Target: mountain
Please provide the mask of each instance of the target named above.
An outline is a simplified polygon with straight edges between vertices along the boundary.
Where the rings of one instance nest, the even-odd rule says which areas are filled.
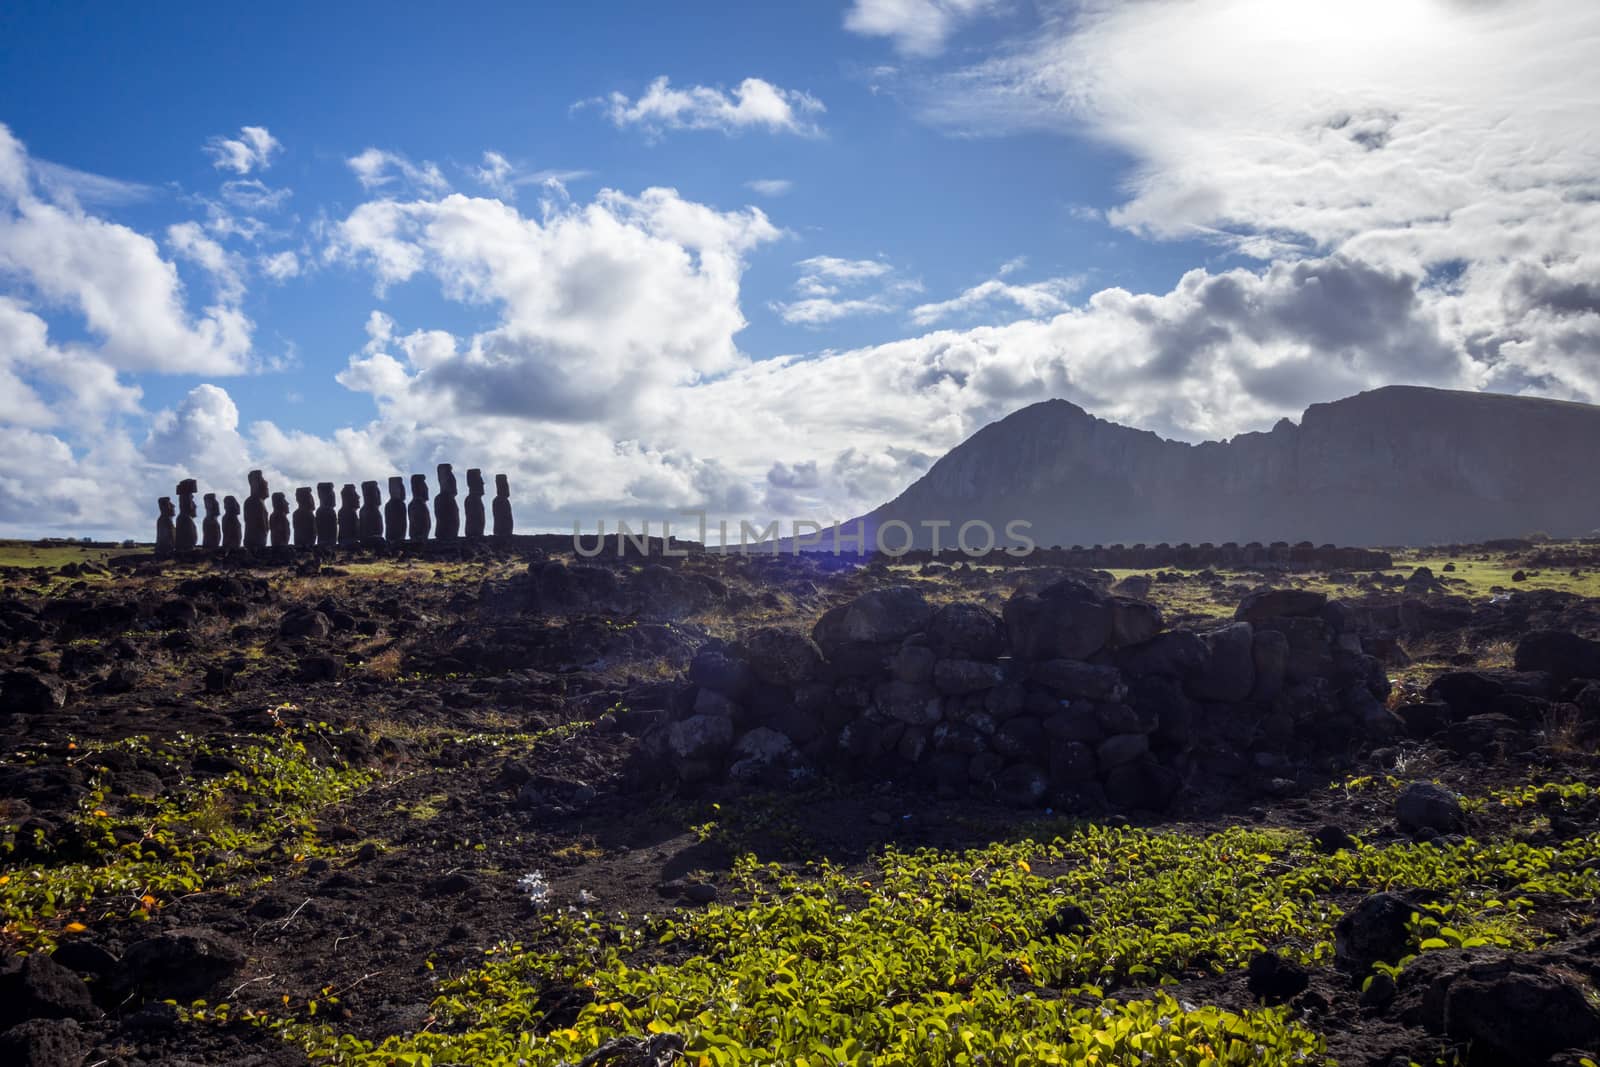
[[[1308,408],[1298,424],[1284,418],[1269,432],[1246,433],[1223,442],[1181,443],[1104,420],[1060,399],[1031,405],[985,427],[943,457],[899,496],[864,516],[869,545],[882,524],[898,519],[917,531],[916,547],[929,545],[928,519],[952,522],[946,545],[962,522],[981,518],[1000,533],[1011,519],[1031,521],[1029,535],[1038,545],[1304,541],[1350,545],[1395,545],[1477,541],[1541,531],[1557,536],[1586,535],[1600,526],[1600,407],[1538,398],[1394,385]],[[906,535],[895,527],[883,531],[886,544],[898,546]],[[975,527],[969,543],[982,545]]]

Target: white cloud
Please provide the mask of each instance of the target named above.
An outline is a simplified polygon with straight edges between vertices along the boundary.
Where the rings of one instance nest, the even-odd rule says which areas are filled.
[[[709,129],[732,133],[754,128],[811,136],[821,133],[815,117],[826,111],[821,101],[804,91],[783,89],[759,78],[745,78],[730,94],[724,89],[698,85],[683,89],[672,88],[666,75],[652,80],[645,93],[634,101],[617,91],[601,102],[607,116],[618,128],[635,126],[657,135],[664,130]]]
[[[800,275],[794,285],[797,300],[772,302],[771,306],[784,322],[797,325],[820,326],[849,317],[889,313],[901,307],[908,295],[922,290],[919,282],[898,277],[891,264],[878,260],[850,259],[831,256],[814,256],[799,262]]]
[[[473,171],[474,175],[481,184],[498,194],[507,197],[513,196],[514,192],[510,179],[513,169],[509,161],[500,153],[492,151],[484,151],[482,165]]]
[[[889,38],[900,52],[913,56],[933,56],[943,51],[948,39],[960,25],[999,9],[998,0],[855,0],[843,19],[845,28],[857,34]]]
[[[993,316],[999,313],[999,306],[1009,304],[1022,314],[1032,317],[1054,314],[1071,306],[1070,296],[1082,288],[1083,279],[1074,277],[1065,277],[1024,284],[1010,284],[998,279],[990,279],[966,290],[956,297],[944,301],[923,304],[911,309],[911,320],[918,325],[927,326],[950,317],[982,313]],[[1003,276],[1017,269],[1016,260],[1004,265],[999,273]]]
[[[273,155],[282,150],[282,145],[264,126],[243,126],[237,139],[218,135],[209,138],[202,150],[212,158],[213,164],[217,169],[229,170],[241,176],[257,169],[266,169],[270,166]]]
[[[744,361],[732,338],[744,325],[737,298],[744,253],[779,233],[759,210],[724,213],[682,199],[672,190],[650,188],[636,198],[605,190],[587,207],[550,199],[536,220],[499,201],[454,195],[434,201],[364,203],[336,228],[333,256],[370,266],[381,288],[425,272],[435,276],[451,299],[498,308],[501,321],[493,328],[443,345],[432,335],[392,339],[387,326],[374,337],[383,346],[353,361],[345,384],[400,393],[396,366],[414,378],[406,393],[443,393],[455,410],[497,415],[581,420],[626,410],[652,389],[728,370]]]
[[[226,202],[247,211],[277,211],[293,193],[290,188],[270,188],[258,179],[238,179],[224,182],[219,193]]]
[[[238,257],[228,252],[217,242],[206,236],[201,224],[192,221],[170,226],[167,232],[168,241],[177,255],[202,267],[213,279],[219,299],[229,305],[237,305],[243,296],[244,288],[240,272],[241,266]]]
[[[446,193],[451,187],[437,165],[429,160],[415,165],[405,156],[373,147],[369,147],[346,161],[364,190],[385,192],[401,189],[427,195]]]
[[[258,258],[259,269],[268,277],[279,282],[298,276],[301,272],[301,264],[295,252],[287,250],[265,255]]]
[[[550,186],[561,189],[569,182],[588,177],[591,172],[581,169],[548,169],[528,170],[512,162],[499,152],[485,150],[480,166],[466,168],[476,182],[502,199],[514,199],[519,188],[527,186]]]
[[[101,340],[97,355],[118,369],[202,373],[237,373],[247,368],[252,324],[227,298],[192,317],[186,309],[185,294],[174,264],[162,258],[156,242],[132,229],[83,212],[80,208],[45,202],[32,193],[28,153],[5,127],[0,125],[0,272],[13,278],[37,301],[77,312],[90,333]]]
[[[771,197],[779,197],[785,195],[793,189],[794,181],[786,179],[757,179],[746,182],[746,187],[762,196]]]

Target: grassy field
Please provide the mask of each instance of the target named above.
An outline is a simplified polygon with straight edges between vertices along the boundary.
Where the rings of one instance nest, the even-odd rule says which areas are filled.
[[[58,568],[69,563],[100,562],[114,556],[152,553],[154,546],[144,545],[134,548],[57,543],[46,544],[30,541],[0,540],[0,567],[39,567]]]

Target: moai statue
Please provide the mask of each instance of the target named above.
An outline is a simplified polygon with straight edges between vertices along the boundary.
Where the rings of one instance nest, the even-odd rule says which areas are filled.
[[[455,541],[459,535],[460,517],[457,501],[457,484],[450,464],[442,463],[437,466],[439,489],[434,498],[434,512],[436,521],[435,538],[442,541]]]
[[[215,550],[221,546],[221,533],[219,501],[215,493],[206,493],[203,497],[204,513],[201,526],[202,534],[202,548]]]
[[[350,546],[358,544],[360,539],[360,530],[359,513],[360,500],[355,484],[347,483],[341,489],[341,505],[337,514],[337,529],[338,543],[343,546]]]
[[[465,536],[469,539],[481,539],[485,531],[485,511],[483,499],[485,491],[485,486],[481,469],[471,467],[467,472],[468,491],[463,506]]]
[[[507,475],[499,473],[496,477],[496,494],[492,503],[493,525],[493,537],[498,538],[509,538],[513,531],[513,523],[511,506],[509,498],[509,485]]]
[[[248,475],[250,491],[244,503],[244,547],[251,549],[265,548],[268,541],[268,522],[267,503],[269,495],[268,484],[260,470],[253,470]]]
[[[411,477],[411,500],[408,506],[409,539],[413,541],[427,541],[432,523],[428,502],[430,495],[425,475],[414,473]]]
[[[223,504],[224,512],[222,523],[222,548],[234,550],[239,549],[242,544],[242,528],[239,502],[233,495],[224,496]]]
[[[173,555],[175,551],[175,536],[174,507],[170,497],[159,497],[158,502],[158,517],[156,531],[155,551],[157,556],[166,557]]]
[[[359,516],[360,539],[366,543],[375,543],[383,540],[383,505],[378,481],[366,481],[361,484],[362,500]]]
[[[334,485],[330,482],[317,483],[318,507],[316,513],[316,523],[317,547],[331,549],[337,542],[337,510],[335,506]]]
[[[310,487],[300,487],[295,490],[296,505],[292,518],[294,547],[304,550],[313,548],[316,543],[316,519],[313,492]]]
[[[398,544],[406,539],[407,516],[405,482],[402,476],[393,476],[388,479],[389,497],[384,508],[386,540],[391,544]]]
[[[271,510],[268,521],[270,545],[274,548],[283,548],[289,546],[291,539],[291,518],[286,494],[274,491],[271,495]]]
[[[200,541],[196,518],[195,497],[199,489],[195,479],[186,479],[177,484],[176,491],[179,500],[177,521],[175,528],[175,548],[179,553],[193,551]]]

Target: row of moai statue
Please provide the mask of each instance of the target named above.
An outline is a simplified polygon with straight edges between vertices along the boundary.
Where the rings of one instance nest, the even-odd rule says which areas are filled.
[[[456,480],[450,464],[437,465],[439,491],[431,497],[425,474],[411,475],[411,499],[407,502],[405,478],[390,477],[388,502],[382,499],[378,481],[363,482],[359,496],[355,484],[344,484],[336,507],[333,482],[318,483],[315,501],[311,487],[297,487],[292,515],[284,492],[271,493],[261,470],[249,472],[250,491],[241,509],[236,497],[224,496],[220,510],[216,493],[204,494],[205,517],[197,524],[198,481],[187,478],[176,486],[178,504],[175,514],[171,498],[160,497],[156,541],[158,555],[206,549],[308,548],[427,541],[455,541],[464,535],[469,540],[482,539],[486,534],[485,485],[481,469],[467,470],[468,494],[458,509]],[[497,474],[492,509],[492,538],[510,538],[513,526],[507,475]]]

